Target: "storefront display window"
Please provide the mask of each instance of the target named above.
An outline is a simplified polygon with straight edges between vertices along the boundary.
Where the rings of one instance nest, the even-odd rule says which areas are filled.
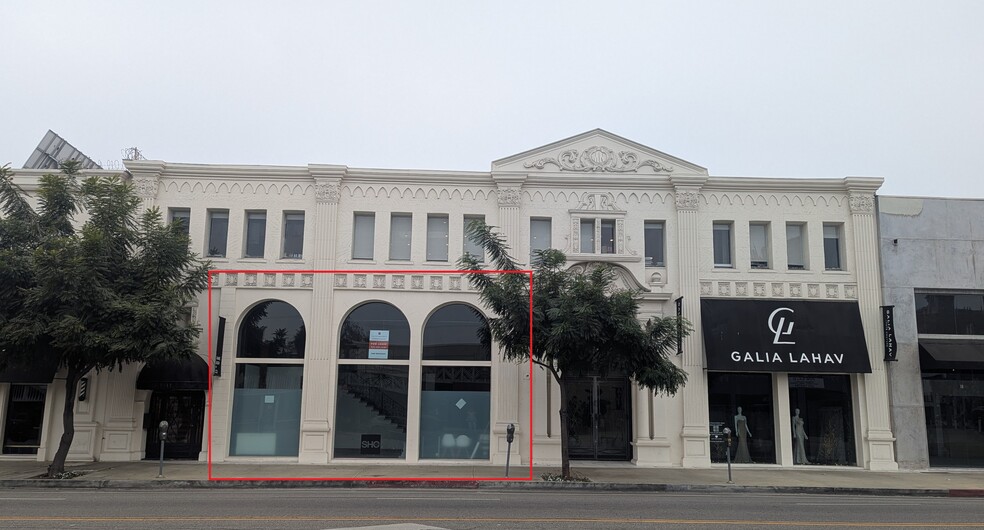
[[[460,367],[424,366],[422,373],[420,455],[422,459],[438,458],[447,459],[489,459],[490,409],[490,367]]]
[[[46,392],[46,385],[30,385],[12,384],[10,387],[6,418],[4,425],[2,454],[37,454],[40,445]]]
[[[252,364],[237,364],[236,385],[234,393],[230,446],[230,456],[294,456],[298,455],[303,365]]]
[[[723,433],[723,428],[729,428],[732,432],[731,458],[734,463],[776,463],[775,428],[773,408],[772,374],[725,373],[709,372],[708,377],[710,430],[711,434],[711,462],[727,462],[727,445],[724,436],[715,436],[715,433]]]
[[[850,375],[794,375],[790,374],[789,379],[790,411],[794,464],[801,465],[811,464],[828,465],[857,465],[851,394]]]
[[[923,371],[922,378],[928,439],[929,461],[931,466],[968,467],[984,467],[984,370],[955,370]]]
[[[334,456],[338,458],[405,458],[407,431],[407,415],[409,366],[397,366],[353,364],[339,366],[334,444]]]

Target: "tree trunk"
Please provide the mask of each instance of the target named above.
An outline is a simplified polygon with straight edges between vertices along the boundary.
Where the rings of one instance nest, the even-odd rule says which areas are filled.
[[[65,387],[66,393],[62,419],[63,421],[63,434],[60,440],[58,448],[48,469],[48,478],[54,478],[59,474],[65,472],[65,462],[75,434],[74,423],[74,405],[76,397],[78,382],[82,375],[73,369],[69,369],[68,373],[65,380]]]
[[[568,431],[568,414],[566,378],[561,376],[558,380],[560,395],[560,426],[561,448],[561,474],[564,480],[568,480],[571,475],[568,447],[569,436]]]

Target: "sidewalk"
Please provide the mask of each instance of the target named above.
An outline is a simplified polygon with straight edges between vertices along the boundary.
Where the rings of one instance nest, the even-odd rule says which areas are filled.
[[[226,479],[208,481],[207,464],[199,462],[165,461],[164,479],[158,479],[158,463],[154,461],[69,463],[66,470],[85,472],[81,477],[61,480],[38,479],[46,470],[47,463],[27,461],[0,461],[0,488],[19,487],[82,487],[121,488],[200,487],[381,487],[428,487],[510,488],[657,491],[752,491],[793,493],[897,494],[949,496],[984,496],[984,470],[875,472],[849,468],[771,468],[734,466],[733,472],[734,485],[727,484],[727,468],[716,466],[710,469],[642,468],[620,463],[574,462],[571,469],[591,480],[586,483],[542,482],[541,473],[558,472],[556,468],[535,468],[532,481],[503,480],[504,470],[502,466],[474,465],[374,465],[352,464],[312,465],[256,463],[213,464],[213,478]],[[511,467],[511,479],[529,477],[529,467]],[[423,478],[427,482],[409,482],[397,480],[406,477]],[[244,478],[267,478],[259,481],[236,480]]]

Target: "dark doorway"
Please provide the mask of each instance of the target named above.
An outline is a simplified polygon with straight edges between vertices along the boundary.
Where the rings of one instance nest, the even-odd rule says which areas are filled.
[[[145,427],[147,431],[146,459],[157,459],[160,455],[160,440],[158,426],[161,420],[166,420],[169,424],[163,456],[167,459],[190,459],[197,460],[202,449],[202,441],[205,400],[205,393],[201,391],[154,391],[151,399],[150,410],[145,419]]]
[[[614,376],[610,377],[589,376],[572,379],[568,382],[568,402],[569,434],[568,454],[571,459],[606,460],[631,460],[631,406],[630,383],[627,377]]]

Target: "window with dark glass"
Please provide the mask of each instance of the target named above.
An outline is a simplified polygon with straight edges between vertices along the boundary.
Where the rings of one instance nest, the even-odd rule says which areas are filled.
[[[304,212],[289,212],[284,214],[283,250],[282,257],[289,259],[301,259],[303,255],[304,229]]]
[[[190,217],[190,209],[184,208],[171,208],[169,211],[169,222],[181,227],[182,231],[185,235],[189,235]]]
[[[786,223],[786,230],[787,252],[787,268],[791,270],[802,270],[806,269],[806,236],[805,225],[801,223]]]
[[[304,323],[298,311],[288,303],[275,300],[268,300],[258,304],[248,311],[243,320],[240,331],[237,356],[241,358],[263,358],[300,359],[304,357],[306,334]]]
[[[265,247],[266,212],[252,212],[246,212],[246,242],[244,252],[244,257],[251,258],[263,258]]]
[[[612,254],[616,253],[616,221],[613,219],[600,219],[601,245],[600,253],[607,254]]]
[[[842,255],[842,232],[841,225],[833,224],[823,224],[823,231],[824,250],[825,270],[843,270]]]
[[[44,406],[46,395],[46,385],[34,385],[10,384],[6,414],[3,431],[2,454],[23,455],[37,455],[40,445],[44,414]]]
[[[726,463],[728,452],[723,429],[728,427],[732,431],[731,461],[737,463],[776,463],[775,423],[772,375],[766,374],[708,372],[710,433],[711,437],[711,462]]]
[[[338,378],[336,410],[334,430],[334,457],[339,458],[395,458],[402,459],[406,457],[408,387],[409,383],[409,365],[355,364],[341,364],[338,368]]]
[[[664,223],[661,221],[645,221],[644,228],[645,264],[646,267],[661,267],[665,266],[664,256],[665,240]]]
[[[339,354],[341,359],[393,359],[404,360],[409,359],[410,329],[406,318],[400,310],[390,304],[381,302],[369,302],[354,309],[344,321],[340,333],[340,345]]]
[[[207,257],[225,257],[227,249],[228,223],[228,211],[219,211],[211,210],[208,212],[209,230],[209,235],[207,245]]]
[[[929,369],[922,367],[922,384],[930,466],[984,468],[984,369]]]
[[[446,360],[491,361],[491,347],[489,331],[486,319],[477,309],[465,304],[451,304],[442,307],[433,313],[427,321],[423,336],[423,360]]]
[[[846,375],[798,375],[789,374],[790,409],[794,464],[841,465],[855,466],[857,462],[854,437],[850,377]]]
[[[915,293],[917,332],[923,334],[984,335],[984,294],[964,293]]]

